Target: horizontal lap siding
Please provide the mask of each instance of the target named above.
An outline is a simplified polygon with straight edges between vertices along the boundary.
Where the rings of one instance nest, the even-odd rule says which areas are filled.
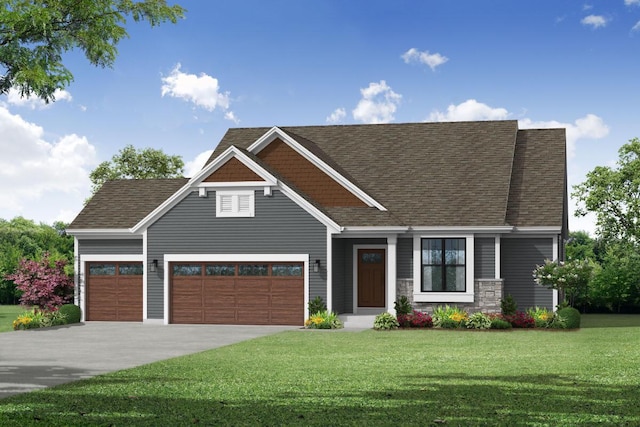
[[[255,191],[255,218],[216,218],[216,199],[214,191],[209,191],[208,197],[200,198],[197,193],[193,192],[152,225],[147,231],[148,253],[147,258],[149,262],[154,259],[159,259],[159,267],[157,273],[150,273],[148,281],[148,319],[159,319],[164,317],[163,255],[167,253],[176,254],[242,254],[253,253],[277,254],[281,253],[302,254],[309,254],[310,265],[317,259],[321,260],[321,270],[315,274],[310,266],[310,299],[320,295],[326,302],[326,227],[283,194],[276,190],[271,197],[264,196],[262,191]]]
[[[475,279],[488,279],[495,278],[495,238],[474,238],[474,253],[475,257],[474,270]]]
[[[504,282],[504,295],[512,295],[520,310],[535,306],[553,308],[552,291],[541,286],[535,284],[532,275],[536,265],[542,265],[545,259],[553,259],[553,242],[551,238],[503,238],[501,242],[501,271]]]
[[[78,239],[78,251],[79,255],[98,254],[98,255],[111,254],[142,255],[143,251],[143,243],[141,238],[139,239]]]

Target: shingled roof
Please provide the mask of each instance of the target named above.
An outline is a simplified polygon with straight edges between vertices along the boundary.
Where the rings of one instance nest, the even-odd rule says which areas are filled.
[[[103,185],[69,226],[69,230],[76,229],[126,229],[134,226],[152,211],[188,182],[188,178],[178,178],[174,179],[131,179],[107,181]]]
[[[256,162],[297,192],[341,226],[432,226],[461,227],[530,226],[563,227],[566,220],[566,188],[565,129],[519,130],[517,120],[466,122],[280,127],[282,131],[385,207],[387,211],[366,207],[322,207],[246,149],[268,132],[270,128],[229,128],[206,164],[211,162],[232,145],[242,150]],[[131,228],[186,183],[186,179],[164,180],[126,180],[109,182],[99,191],[69,227],[73,229],[96,228]]]

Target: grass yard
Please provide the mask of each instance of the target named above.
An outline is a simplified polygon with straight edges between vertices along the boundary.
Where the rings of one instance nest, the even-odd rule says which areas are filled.
[[[2,332],[13,331],[12,323],[17,317],[18,315],[26,310],[25,308],[19,305],[0,305],[0,333]]]
[[[386,332],[310,331],[293,331],[44,390],[0,400],[0,426],[58,426],[89,425],[113,426],[266,425],[335,425],[558,426],[589,425],[640,426],[640,327],[636,316],[629,319],[631,327],[604,317],[583,316],[586,328],[573,332],[518,330],[507,332],[416,330]],[[606,323],[608,327],[596,327],[598,322]]]

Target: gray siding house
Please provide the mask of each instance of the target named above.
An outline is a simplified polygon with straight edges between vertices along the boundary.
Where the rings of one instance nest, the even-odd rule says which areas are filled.
[[[560,259],[568,231],[565,129],[521,130],[516,121],[467,122],[255,128],[229,129],[202,170],[190,179],[119,180],[107,182],[74,220],[67,231],[75,237],[76,267],[76,302],[82,307],[84,320],[137,321],[155,323],[302,324],[308,314],[307,303],[319,296],[337,313],[370,314],[394,311],[394,302],[404,294],[417,309],[431,311],[436,305],[453,304],[475,311],[498,312],[502,296],[510,293],[522,308],[534,306],[555,307],[557,294],[534,283],[531,270],[546,259]]]

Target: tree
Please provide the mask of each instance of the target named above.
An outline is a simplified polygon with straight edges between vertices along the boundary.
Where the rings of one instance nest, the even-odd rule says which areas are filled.
[[[566,259],[570,261],[573,260],[594,259],[596,258],[594,250],[595,250],[596,243],[594,239],[590,237],[588,233],[584,231],[576,231],[570,233],[565,249],[566,253]]]
[[[605,240],[622,240],[631,242],[636,244],[640,243],[640,139],[634,138],[619,149],[619,159],[615,168],[604,166],[599,166],[587,174],[586,181],[574,187],[573,195],[582,205],[576,211],[576,216],[585,216],[589,211],[596,214],[598,232]]]
[[[574,307],[576,299],[587,293],[587,287],[591,279],[594,267],[594,262],[588,259],[563,262],[558,262],[546,260],[544,264],[535,268],[533,272],[534,281],[539,285],[552,289],[558,290],[561,296],[570,306]]]
[[[611,311],[620,312],[624,309],[633,310],[640,308],[640,253],[627,242],[609,242],[602,263],[602,268],[595,275],[590,285],[589,294],[589,301],[596,310],[605,308]]]
[[[183,173],[184,163],[181,157],[177,155],[173,156],[165,154],[162,150],[149,148],[137,150],[131,145],[127,145],[124,149],[120,150],[119,153],[113,156],[111,161],[105,161],[99,164],[90,174],[90,179],[92,183],[92,194],[96,193],[106,181],[117,179],[139,179],[162,178],[174,178],[181,177]]]
[[[81,49],[90,63],[95,66],[112,67],[117,55],[117,46],[121,39],[129,36],[125,28],[128,17],[136,22],[147,21],[152,27],[168,21],[174,23],[184,16],[185,9],[177,5],[170,6],[163,0],[0,0],[0,94],[7,93],[10,88],[15,87],[23,97],[34,94],[47,102],[55,100],[54,95],[55,90],[65,88],[73,79],[73,75],[64,65],[62,59],[63,54],[74,49]]]
[[[8,275],[7,279],[11,280],[16,283],[18,289],[24,293],[20,298],[21,304],[37,306],[39,309],[51,311],[55,310],[60,306],[71,301],[74,284],[72,280],[65,272],[66,260],[51,261],[48,253],[39,261],[23,259],[18,268],[13,274]]]

